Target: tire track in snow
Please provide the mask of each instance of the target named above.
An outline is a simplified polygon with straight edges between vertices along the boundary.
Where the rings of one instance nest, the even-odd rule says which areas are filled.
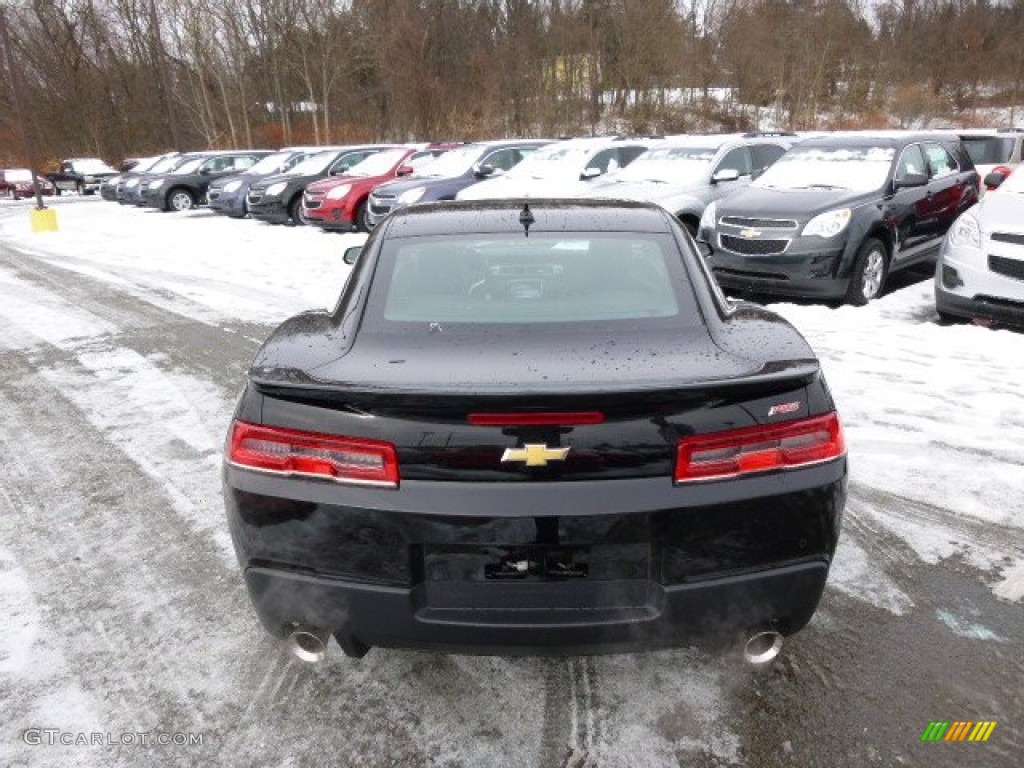
[[[1024,530],[983,520],[929,503],[905,497],[858,482],[851,482],[847,511],[847,521],[853,535],[861,537],[868,552],[894,565],[908,576],[903,580],[912,584],[920,581],[909,572],[913,558],[933,564],[952,558],[962,557],[972,568],[987,573],[983,580],[995,595],[1011,601],[1020,601],[1022,594],[1020,586],[1016,581],[1024,564]],[[992,578],[998,572],[999,579]]]

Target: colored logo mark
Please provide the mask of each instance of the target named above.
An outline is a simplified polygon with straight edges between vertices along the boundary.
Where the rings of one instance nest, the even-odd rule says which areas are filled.
[[[988,740],[996,725],[996,721],[933,721],[928,724],[921,737],[921,742],[955,741],[960,742],[964,741],[983,742]]]

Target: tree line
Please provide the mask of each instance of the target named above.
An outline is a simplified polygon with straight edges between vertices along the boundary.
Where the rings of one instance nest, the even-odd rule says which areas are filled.
[[[794,129],[876,127],[913,124],[927,119],[967,124],[985,119],[987,108],[1007,107],[1012,121],[1024,96],[1024,0],[481,0],[1,0],[9,29],[4,87],[0,86],[0,164],[21,160],[21,130],[29,131],[44,161],[72,155],[98,155],[111,160],[170,149],[256,147],[390,140],[439,140],[625,132],[668,133],[776,127]],[[13,108],[12,85],[21,90],[21,116]]]

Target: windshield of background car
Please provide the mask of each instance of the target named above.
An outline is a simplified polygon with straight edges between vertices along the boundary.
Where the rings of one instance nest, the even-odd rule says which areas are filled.
[[[684,147],[666,147],[648,150],[638,157],[624,169],[616,173],[615,180],[675,182],[690,175],[705,172],[718,152],[718,147],[686,146]]]
[[[186,161],[173,169],[173,173],[181,175],[182,174],[194,173],[207,158],[203,157],[199,157]]]
[[[528,155],[516,166],[505,173],[504,177],[508,179],[531,178],[535,179],[558,178],[569,176],[576,176],[584,170],[589,159],[599,151],[592,146],[588,147],[552,145],[538,150]]]
[[[432,323],[486,331],[487,326],[570,324],[576,328],[607,322],[629,323],[632,328],[680,327],[700,324],[700,317],[678,246],[670,235],[646,233],[530,233],[515,232],[507,235],[469,234],[394,239],[384,242],[369,296],[370,330],[401,332],[412,324],[428,329]]]
[[[369,156],[346,171],[344,175],[349,176],[365,177],[378,176],[386,173],[391,170],[394,165],[399,162],[408,154],[408,150],[403,148],[396,148],[379,152]]]
[[[30,170],[26,169],[14,169],[2,172],[4,180],[11,183],[18,182],[26,182],[31,183],[32,179]]]
[[[796,146],[787,152],[752,183],[753,187],[781,189],[804,189],[813,188],[842,189],[865,192],[880,189],[887,178],[896,150],[890,146],[863,145],[859,146],[825,147]]]
[[[406,159],[405,164],[409,166],[413,169],[414,174],[419,175],[443,153],[437,154],[427,151],[423,152],[417,153]]]
[[[163,173],[172,170],[183,161],[181,156],[177,155],[165,158],[155,163],[151,168],[147,169],[146,173]]]
[[[116,171],[104,162],[96,159],[86,159],[73,162],[73,168],[75,172],[83,174],[108,173],[116,173]]]
[[[246,170],[246,173],[264,175],[276,172],[280,168],[296,153],[289,151],[272,154],[263,158],[253,166]]]
[[[443,178],[461,176],[472,168],[473,164],[477,162],[484,150],[480,145],[465,145],[465,146],[450,150],[439,157],[422,171],[419,175],[430,177]]]
[[[325,172],[334,160],[338,158],[339,153],[333,150],[315,154],[299,163],[286,172],[290,175],[295,175],[299,176],[308,175],[317,175]]]
[[[151,172],[154,167],[160,162],[160,158],[156,157],[142,158],[134,167],[123,173],[136,173]]]
[[[992,136],[969,136],[960,138],[975,165],[994,165],[1008,162],[1012,154],[1014,142],[1012,138]]]

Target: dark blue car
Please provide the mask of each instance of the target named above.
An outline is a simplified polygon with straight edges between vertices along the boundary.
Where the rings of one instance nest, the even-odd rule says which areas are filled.
[[[211,210],[234,218],[244,218],[248,212],[246,196],[251,184],[258,179],[285,172],[312,155],[325,149],[321,147],[294,147],[283,149],[279,152],[266,157],[251,168],[242,173],[217,180],[211,184],[208,193],[208,204]]]
[[[368,199],[366,222],[370,230],[394,210],[414,203],[453,200],[459,191],[483,179],[503,173],[516,165],[530,153],[552,142],[548,140],[511,139],[471,143],[449,151],[426,166],[414,176],[378,185]]]

